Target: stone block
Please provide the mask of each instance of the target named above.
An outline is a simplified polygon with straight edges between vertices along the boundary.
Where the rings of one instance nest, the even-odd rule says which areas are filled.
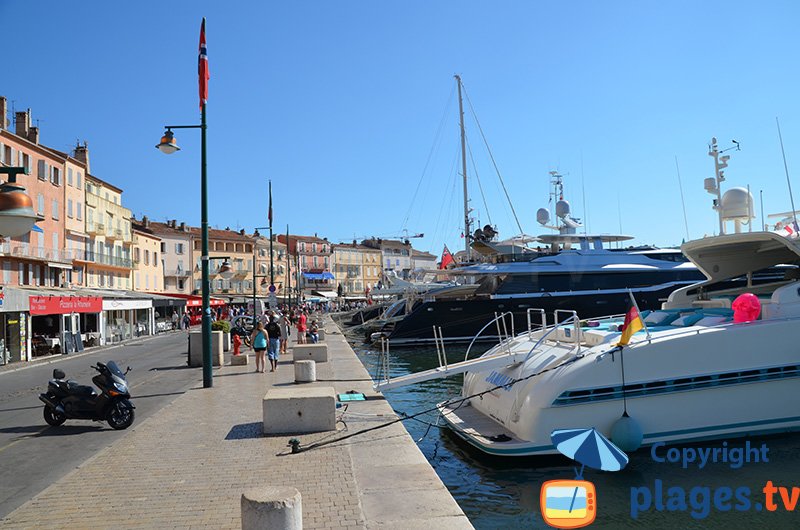
[[[325,339],[326,333],[325,335],[325,330],[321,329],[319,329],[318,332],[318,337],[319,341],[324,341]]]
[[[301,360],[294,362],[295,383],[299,383],[316,382],[316,363],[312,360]]]
[[[193,331],[189,333],[189,366],[194,367],[198,367],[203,365],[202,354],[202,331]],[[211,349],[213,366],[222,366],[223,360],[222,338],[223,332],[219,331],[212,331]]]
[[[223,341],[223,351],[227,352],[231,351],[231,337],[230,333],[221,332],[224,334],[222,335]]]
[[[245,354],[238,355],[231,355],[231,366],[240,366],[249,364],[249,356]]]
[[[335,430],[336,397],[333,387],[312,387],[305,386],[290,388],[274,388],[269,390],[262,400],[263,430],[264,434],[296,434],[327,431]]]
[[[268,486],[249,490],[242,494],[241,501],[241,526],[242,530],[280,529],[285,530],[302,530],[302,501],[300,492],[296,488],[285,486]]]
[[[318,363],[328,361],[328,350],[326,344],[316,343],[318,344],[296,344],[293,348],[293,359],[295,362],[299,360],[312,360]]]

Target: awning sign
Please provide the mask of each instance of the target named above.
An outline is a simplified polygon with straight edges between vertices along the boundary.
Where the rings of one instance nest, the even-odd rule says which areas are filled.
[[[101,297],[67,297],[45,296],[29,296],[30,315],[36,315],[82,313],[98,313],[103,310]]]

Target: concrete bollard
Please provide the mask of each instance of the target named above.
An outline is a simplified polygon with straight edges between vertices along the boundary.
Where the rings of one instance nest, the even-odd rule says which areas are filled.
[[[318,332],[318,340],[320,341],[324,341],[325,339],[325,330],[321,329],[319,329]]]
[[[202,331],[191,331],[189,334],[189,366],[194,367],[203,366],[202,353]],[[222,366],[223,362],[223,341],[222,337],[223,333],[220,331],[213,331],[211,343],[212,355],[212,366]]]
[[[241,520],[242,530],[270,529],[293,530],[302,530],[302,505],[301,494],[296,488],[285,486],[269,486],[249,490],[242,494],[241,501]]]
[[[294,362],[295,383],[301,383],[316,382],[316,363],[312,360],[302,360]]]
[[[241,354],[239,355],[231,355],[230,360],[231,358],[231,366],[240,366],[249,364],[249,356],[245,354]]]

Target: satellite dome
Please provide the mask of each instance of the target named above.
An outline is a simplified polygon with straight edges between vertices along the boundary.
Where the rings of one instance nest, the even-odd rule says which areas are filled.
[[[550,215],[549,210],[543,208],[537,210],[536,218],[539,224],[545,225],[550,222]]]
[[[567,217],[570,213],[570,206],[568,202],[564,200],[559,200],[556,204],[556,216],[560,218]]]
[[[721,201],[721,210],[723,218],[728,219],[750,219],[754,217],[753,206],[753,195],[745,188],[737,187],[730,189],[723,194]]]

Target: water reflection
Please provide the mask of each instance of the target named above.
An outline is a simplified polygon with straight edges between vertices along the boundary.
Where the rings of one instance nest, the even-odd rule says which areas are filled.
[[[708,464],[702,471],[694,467],[683,469],[679,463],[659,463],[652,460],[649,448],[632,454],[629,466],[618,474],[586,470],[584,478],[595,484],[597,491],[597,519],[591,528],[723,528],[727,530],[741,528],[798,528],[797,514],[780,509],[773,512],[765,510],[762,490],[767,481],[789,487],[788,500],[793,501],[791,486],[800,486],[800,435],[751,438],[752,445],[768,444],[769,463],[746,464],[738,470],[723,462]],[[539,508],[540,485],[547,480],[574,478],[573,463],[566,459],[507,459],[489,458],[460,441],[446,429],[415,421],[406,421],[405,426],[435,470],[475,527],[480,529],[551,528],[543,522]],[[395,410],[411,414],[430,408],[438,402],[461,395],[461,375],[385,392],[386,397]],[[431,348],[393,349],[390,354],[390,372],[393,377],[438,367],[436,350]],[[750,488],[752,505],[749,511],[724,510],[726,502],[719,503],[722,509],[714,509],[714,491],[721,487]],[[379,373],[380,352],[357,343],[352,346],[371,374]],[[635,520],[631,515],[632,496],[644,486],[654,493],[650,509],[642,509]],[[685,511],[668,511],[669,488],[681,488],[686,494]],[[452,363],[463,359],[465,349],[448,346],[448,359]],[[743,438],[727,442],[730,447],[744,445]],[[698,446],[721,447],[723,441],[713,441]],[[661,497],[656,501],[656,481],[661,481]],[[424,421],[435,424],[438,418],[432,413]],[[796,490],[797,509],[800,514],[800,490]],[[693,499],[689,493],[696,487]]]

